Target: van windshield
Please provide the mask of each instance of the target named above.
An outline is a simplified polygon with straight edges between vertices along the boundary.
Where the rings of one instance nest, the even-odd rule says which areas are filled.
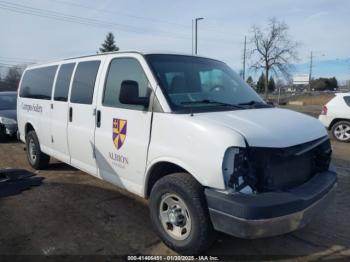
[[[151,54],[145,56],[162,90],[168,101],[172,110],[176,112],[190,112],[197,111],[201,112],[217,110],[230,110],[269,107],[258,95],[258,94],[224,63],[219,61],[199,57],[176,55]]]

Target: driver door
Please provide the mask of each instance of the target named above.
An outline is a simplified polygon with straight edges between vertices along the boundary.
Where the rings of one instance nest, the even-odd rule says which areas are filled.
[[[148,147],[150,136],[151,118],[152,112],[143,106],[139,105],[128,105],[120,102],[119,97],[122,82],[129,80],[137,82],[140,96],[147,97],[150,92],[148,79],[138,59],[129,55],[128,57],[119,56],[110,58],[106,63],[107,70],[106,71],[104,91],[101,90],[97,106],[97,119],[95,137],[95,153],[98,170],[98,176],[103,179],[125,188],[134,193],[141,195],[143,187],[143,182],[146,165]]]

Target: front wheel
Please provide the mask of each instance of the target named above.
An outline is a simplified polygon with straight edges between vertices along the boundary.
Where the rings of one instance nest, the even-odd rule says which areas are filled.
[[[41,151],[39,141],[35,131],[29,131],[26,137],[26,146],[27,158],[30,165],[35,169],[39,170],[44,169],[48,166],[50,159],[50,157]]]
[[[152,222],[157,232],[160,237],[168,247],[181,254],[194,255],[200,253],[210,246],[214,240],[214,231],[209,216],[209,214],[205,199],[203,187],[194,179],[189,174],[181,173],[177,173],[166,176],[157,181],[151,192],[150,201],[150,213]]]
[[[341,142],[350,142],[350,122],[348,121],[341,121],[336,123],[335,123],[332,128],[332,134],[335,139]]]

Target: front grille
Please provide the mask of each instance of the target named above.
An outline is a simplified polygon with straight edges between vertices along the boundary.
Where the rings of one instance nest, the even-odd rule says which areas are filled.
[[[255,189],[258,192],[281,191],[295,187],[304,183],[318,173],[328,170],[331,157],[331,147],[329,139],[325,137],[320,139],[296,146],[285,148],[264,148],[250,147],[248,151],[248,156],[250,169],[249,180],[255,185],[252,185]]]

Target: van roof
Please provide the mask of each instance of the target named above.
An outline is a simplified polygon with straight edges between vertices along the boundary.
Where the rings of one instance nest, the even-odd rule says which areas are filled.
[[[116,51],[101,53],[80,56],[63,59],[64,60],[76,59],[81,58],[98,56],[102,56],[112,54],[113,54],[134,53],[142,55],[158,54],[171,55],[178,55],[191,56],[202,57],[206,58],[203,56],[199,56],[188,53],[182,52],[184,53],[179,52],[175,52],[157,51],[153,51],[145,52],[133,50],[124,50],[122,51]]]
[[[131,50],[126,50],[124,51],[116,51],[100,53],[93,54],[87,55],[85,55],[73,57],[63,59],[64,61],[67,60],[77,59],[81,58],[90,57],[99,56],[103,56],[111,54],[118,54],[122,53],[120,54],[127,53],[134,53],[143,55],[145,54],[139,51]]]
[[[41,62],[33,64],[28,65],[27,68],[35,67],[38,66],[57,62],[66,61],[77,59],[84,58],[99,56],[104,56],[112,54],[124,54],[131,53],[143,55],[158,54],[176,55],[193,56],[205,58],[210,58],[208,57],[202,56],[198,56],[191,54],[187,53],[173,52],[155,51],[151,52],[144,52],[133,50],[124,50],[122,51],[116,51],[101,53],[92,54],[88,55],[84,55],[66,58],[60,59],[56,59],[49,61]]]

